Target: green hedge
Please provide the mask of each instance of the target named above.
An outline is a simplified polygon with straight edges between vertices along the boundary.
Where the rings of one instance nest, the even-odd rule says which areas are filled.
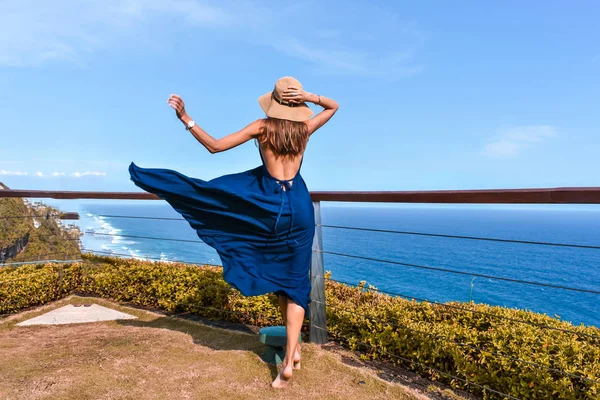
[[[74,264],[67,266],[56,264],[47,264],[45,265],[28,265],[17,267],[8,267],[0,268],[0,314],[7,314],[16,312],[29,307],[40,305],[63,298],[78,288],[81,282],[83,264]]]
[[[443,381],[487,398],[499,398],[488,391],[484,393],[473,386],[418,365],[404,362],[388,354],[395,354],[467,380],[522,399],[599,399],[600,384],[573,378],[525,362],[533,363],[600,381],[600,340],[583,335],[600,336],[600,329],[593,327],[576,326],[538,313],[479,304],[447,303],[448,307],[387,296],[361,287],[354,288],[330,282],[326,287],[328,328],[344,344],[351,349],[362,351],[367,358],[382,359],[406,366],[432,379]],[[581,334],[568,333],[517,322],[509,319],[523,320],[536,324],[571,330]]]
[[[411,369],[431,379],[442,381],[490,399],[498,396],[413,363],[405,362],[393,356],[397,355],[522,399],[599,399],[600,384],[571,377],[510,358],[542,365],[600,381],[600,340],[588,336],[600,336],[600,329],[593,327],[575,326],[560,320],[532,312],[477,304],[447,303],[449,307],[395,298],[369,290],[364,286],[352,287],[328,281],[326,285],[328,328],[336,339],[350,349],[362,351],[364,358],[385,360]],[[219,267],[200,267],[183,264],[157,263],[87,255],[84,263],[61,266],[54,264],[0,270],[0,314],[10,313],[61,298],[71,293],[87,294],[142,306],[152,307],[171,312],[184,312],[210,318],[262,326],[282,323],[276,297],[272,295],[245,297],[224,282]],[[509,319],[518,319],[577,332],[567,333],[516,322]],[[490,315],[467,311],[463,309],[482,312]]]
[[[278,310],[278,301],[276,296],[270,295],[251,297],[244,297],[237,291],[232,289],[222,278],[222,268],[213,266],[199,266],[177,263],[157,263],[134,260],[95,256],[85,256],[93,267],[88,269],[79,291],[83,293],[130,303],[137,305],[158,308],[173,313],[192,313],[200,316],[235,322],[239,322],[259,326],[282,324],[281,316]]]

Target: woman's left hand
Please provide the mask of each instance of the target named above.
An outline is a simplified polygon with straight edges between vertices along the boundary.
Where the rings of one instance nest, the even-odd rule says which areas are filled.
[[[187,115],[185,108],[184,102],[181,97],[175,94],[172,94],[168,100],[167,103],[168,101],[169,106],[173,108],[175,111],[177,116],[181,119],[185,116]]]
[[[284,90],[282,94],[282,100],[294,104],[300,104],[308,101],[309,93],[305,92],[303,89],[299,89],[294,87],[288,87],[288,89]]]

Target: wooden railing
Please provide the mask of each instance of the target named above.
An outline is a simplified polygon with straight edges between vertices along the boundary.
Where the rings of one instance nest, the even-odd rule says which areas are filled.
[[[331,192],[321,191],[311,192],[312,199],[316,202],[324,201],[335,202],[374,202],[397,203],[442,203],[465,204],[600,204],[600,187],[567,187],[561,188],[504,189],[484,190],[411,191],[372,191],[366,192],[354,191],[350,192],[344,191]],[[158,196],[144,192],[106,192],[72,191],[22,190],[0,190],[0,197],[50,198],[59,199],[104,199],[127,200],[159,200]]]

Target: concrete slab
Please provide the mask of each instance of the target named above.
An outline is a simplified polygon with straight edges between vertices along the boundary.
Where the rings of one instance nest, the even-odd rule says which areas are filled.
[[[67,305],[49,312],[16,324],[19,326],[42,325],[54,325],[93,322],[126,319],[134,319],[138,317],[95,304],[88,306],[80,305],[82,306]]]

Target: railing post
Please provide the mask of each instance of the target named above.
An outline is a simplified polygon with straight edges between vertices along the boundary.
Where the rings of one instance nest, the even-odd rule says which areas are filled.
[[[310,272],[311,284],[310,325],[310,342],[317,344],[328,344],[328,339],[326,321],[325,290],[323,253],[320,202],[313,202],[316,223]]]

